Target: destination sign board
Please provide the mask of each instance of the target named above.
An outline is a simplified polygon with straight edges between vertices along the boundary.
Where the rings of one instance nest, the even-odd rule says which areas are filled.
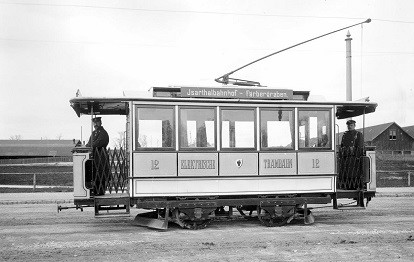
[[[270,89],[248,88],[236,88],[232,87],[226,88],[199,87],[198,87],[181,87],[181,97],[204,98],[223,98],[246,99],[250,99],[273,100],[291,100],[293,97],[293,90],[285,89]]]

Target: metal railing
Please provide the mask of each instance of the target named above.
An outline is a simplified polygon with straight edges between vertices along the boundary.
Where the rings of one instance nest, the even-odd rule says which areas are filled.
[[[112,150],[103,148],[96,148],[93,153],[92,178],[92,187],[95,195],[101,195],[106,193],[104,192],[109,192],[109,194],[116,193],[123,193],[127,191],[128,187],[128,168],[126,155],[125,150],[116,148]]]
[[[364,188],[363,162],[363,149],[354,147],[344,147],[339,150],[337,158],[338,170],[337,189],[346,190],[355,190]]]

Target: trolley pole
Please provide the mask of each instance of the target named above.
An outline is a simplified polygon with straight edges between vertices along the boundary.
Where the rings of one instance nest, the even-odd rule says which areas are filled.
[[[346,100],[348,101],[352,101],[352,69],[351,56],[352,58],[351,51],[351,44],[352,38],[350,38],[351,35],[348,29],[347,36],[346,40],[345,38],[346,44]]]

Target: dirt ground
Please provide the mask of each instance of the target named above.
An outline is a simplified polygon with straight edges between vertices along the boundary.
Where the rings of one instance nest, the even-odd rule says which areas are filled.
[[[240,217],[229,220],[214,221],[206,229],[193,231],[181,229],[173,225],[166,231],[159,231],[130,225],[134,215],[139,211],[133,208],[131,217],[115,218],[94,218],[93,209],[88,209],[83,212],[72,210],[65,210],[58,214],[56,204],[8,205],[1,205],[0,228],[0,260],[5,261],[354,261],[414,261],[414,197],[376,197],[366,210],[355,210],[339,211],[328,208],[320,208],[313,211],[316,221],[314,225],[304,225],[300,220],[283,227],[268,228],[260,225],[258,221],[247,221]]]

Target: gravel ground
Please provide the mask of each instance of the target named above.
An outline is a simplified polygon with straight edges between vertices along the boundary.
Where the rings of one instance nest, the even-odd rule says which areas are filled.
[[[93,209],[87,209],[83,212],[73,210],[66,210],[60,213],[56,213],[56,204],[32,204],[2,205],[0,220],[0,260],[7,261],[153,261],[336,261],[414,261],[414,197],[382,197],[374,199],[366,210],[354,210],[340,211],[329,208],[314,209],[316,223],[312,225],[303,225],[302,221],[297,221],[284,227],[268,228],[260,225],[258,221],[247,221],[239,217],[229,220],[214,221],[206,229],[194,231],[181,229],[173,225],[166,231],[160,231],[134,226],[131,223],[138,210],[133,209],[130,217],[94,218]]]

